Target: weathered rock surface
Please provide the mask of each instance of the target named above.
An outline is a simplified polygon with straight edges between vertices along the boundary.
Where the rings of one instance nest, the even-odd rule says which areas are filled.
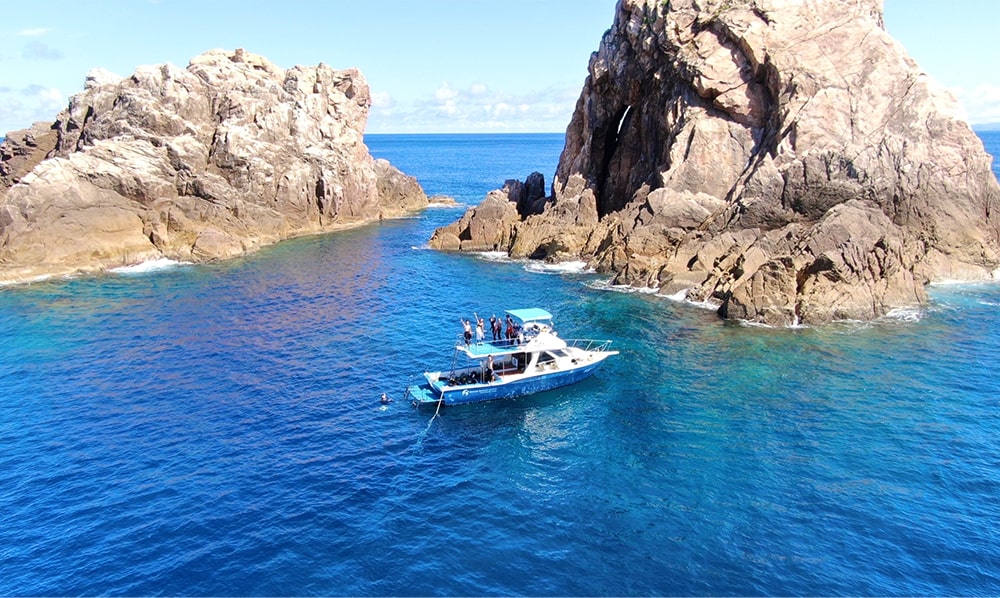
[[[38,123],[29,130],[11,133],[0,149],[0,280],[9,281],[80,270],[95,270],[163,257],[190,262],[235,256],[293,236],[321,232],[401,214],[427,205],[427,198],[417,182],[382,160],[373,160],[362,140],[371,101],[367,82],[357,69],[335,70],[326,65],[281,69],[263,58],[246,52],[215,50],[193,58],[185,70],[171,65],[143,66],[126,79],[98,69],[88,75],[84,91],[72,97],[67,108],[53,123]]]
[[[926,283],[939,279],[991,280],[1000,266],[1000,190],[981,142],[960,117],[953,97],[927,77],[883,28],[881,0],[831,0],[823,2],[776,0],[620,0],[615,21],[590,60],[588,76],[567,132],[565,147],[543,212],[480,225],[476,207],[459,222],[437,232],[431,245],[452,250],[464,233],[471,247],[498,247],[518,257],[588,260],[597,270],[614,274],[614,282],[656,288],[671,294],[686,289],[691,299],[715,301],[722,316],[779,325],[877,318],[895,307],[924,303]],[[503,191],[490,194],[490,214],[501,213]]]

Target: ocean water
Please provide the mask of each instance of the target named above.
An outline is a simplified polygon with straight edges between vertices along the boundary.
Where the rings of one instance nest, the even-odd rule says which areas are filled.
[[[0,595],[997,595],[1000,585],[1000,288],[992,284],[934,287],[931,305],[868,324],[844,323],[823,328],[774,329],[723,323],[709,310],[652,295],[608,289],[600,276],[570,268],[548,270],[491,256],[448,255],[423,248],[434,228],[458,218],[462,209],[432,208],[415,217],[284,243],[239,260],[200,266],[156,264],[142,270],[0,288]],[[595,377],[568,388],[510,401],[419,411],[401,399],[402,388],[416,373],[447,366],[460,318],[531,305],[550,309],[563,335],[611,338],[621,352]],[[371,151],[419,178],[429,194],[446,194],[470,204],[505,181],[538,170],[550,177],[562,148],[560,136],[370,136]],[[988,148],[997,153],[1000,135],[983,133]],[[377,400],[383,391],[397,400],[385,407]]]

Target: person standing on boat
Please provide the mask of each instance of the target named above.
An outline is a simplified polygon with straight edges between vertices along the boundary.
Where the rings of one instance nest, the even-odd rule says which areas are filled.
[[[486,382],[491,383],[495,380],[494,367],[494,361],[492,355],[489,355],[487,361]]]
[[[484,323],[483,318],[479,317],[477,313],[473,313],[476,320],[476,334],[477,344],[482,344],[485,338],[484,331]]]
[[[509,313],[506,317],[506,337],[508,341],[512,341],[514,337],[514,324],[512,319]]]
[[[469,320],[461,318],[460,319],[463,325],[464,333],[464,338],[466,346],[471,344],[472,334],[471,326]]]
[[[498,319],[495,314],[491,316],[490,321],[491,330],[492,334],[492,338],[494,342],[501,338],[502,326],[499,319]]]

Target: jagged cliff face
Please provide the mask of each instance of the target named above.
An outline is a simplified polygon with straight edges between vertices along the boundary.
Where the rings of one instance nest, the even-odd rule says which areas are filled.
[[[541,215],[519,215],[474,229],[475,213],[435,235],[435,246],[472,249],[497,245],[514,255],[554,259],[583,256],[601,271],[615,273],[615,282],[657,288],[672,294],[686,288],[691,299],[716,301],[721,315],[781,325],[879,317],[894,307],[924,302],[924,284],[937,279],[987,279],[1000,267],[1000,190],[981,142],[958,116],[954,99],[925,75],[883,28],[880,0],[621,0],[615,22],[591,58],[588,76],[571,122],[547,207]],[[497,234],[472,235],[483,229]]]
[[[39,275],[116,266],[160,257],[197,261],[233,256],[282,239],[395,215],[425,206],[428,200],[417,183],[385,162],[373,160],[362,140],[371,98],[366,81],[357,70],[335,70],[323,64],[285,70],[252,53],[215,50],[194,58],[185,70],[168,65],[141,67],[125,80],[99,70],[91,71],[83,92],[72,97],[69,106],[53,124],[38,123],[29,130],[11,133],[0,151],[0,280],[17,280]]]

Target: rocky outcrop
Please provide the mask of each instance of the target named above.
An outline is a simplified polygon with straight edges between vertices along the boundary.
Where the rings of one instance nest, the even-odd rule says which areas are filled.
[[[514,180],[507,180],[501,189],[490,192],[480,205],[467,211],[461,219],[449,226],[436,230],[429,244],[433,247],[439,249],[469,251],[491,251],[506,250],[513,239],[512,235],[514,226],[522,217],[541,212],[545,206],[544,176],[536,172],[531,174],[525,182]]]
[[[691,299],[716,302],[721,316],[779,325],[877,318],[895,307],[925,302],[925,284],[938,279],[990,280],[1000,266],[1000,190],[981,142],[959,116],[955,100],[926,76],[883,28],[881,0],[830,0],[822,3],[768,0],[620,0],[614,24],[590,59],[588,76],[567,131],[565,147],[543,213],[521,216],[475,246],[497,245],[516,257],[587,260],[597,270],[613,274],[615,283],[657,288],[670,295],[686,289]],[[477,230],[475,211],[435,236],[443,241],[460,226]]]
[[[335,70],[324,64],[285,70],[248,52],[214,50],[194,58],[186,69],[166,65],[139,67],[132,76],[124,79],[98,69],[88,75],[84,91],[72,97],[68,107],[53,123],[37,124],[27,131],[10,133],[0,152],[0,280],[21,280],[48,274],[105,268],[163,257],[187,261],[203,261],[237,255],[294,236],[321,232],[397,215],[426,206],[428,200],[417,182],[383,161],[373,160],[362,140],[371,100],[366,80],[356,69]]]

